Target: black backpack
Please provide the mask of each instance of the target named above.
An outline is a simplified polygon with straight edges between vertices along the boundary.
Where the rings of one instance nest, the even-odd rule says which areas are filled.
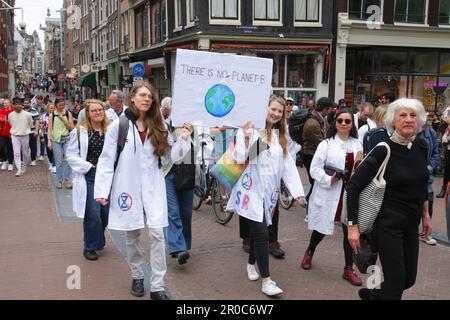
[[[382,142],[386,142],[388,140],[389,136],[386,129],[384,128],[373,128],[368,131],[364,136],[363,141],[363,152],[366,156],[378,143]]]
[[[299,109],[292,114],[288,121],[289,130],[289,134],[292,140],[301,145],[303,144],[303,136],[302,138],[304,125],[309,118],[311,118],[312,115],[309,109]]]

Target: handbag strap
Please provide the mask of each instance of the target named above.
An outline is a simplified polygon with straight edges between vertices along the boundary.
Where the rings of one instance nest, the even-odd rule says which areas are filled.
[[[379,146],[385,147],[387,150],[387,154],[384,160],[380,166],[377,173],[374,178],[379,179],[384,179],[384,175],[386,167],[390,157],[391,151],[389,145],[385,142],[379,142],[376,147]],[[376,149],[374,148],[366,155],[365,159],[367,159],[371,153]]]

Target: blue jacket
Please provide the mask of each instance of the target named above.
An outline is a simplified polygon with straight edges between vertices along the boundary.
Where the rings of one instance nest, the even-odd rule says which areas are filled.
[[[425,128],[419,135],[427,142],[428,148],[427,161],[427,165],[429,173],[429,177],[428,184],[433,184],[434,180],[433,172],[437,169],[440,160],[439,145],[436,132],[431,128]]]

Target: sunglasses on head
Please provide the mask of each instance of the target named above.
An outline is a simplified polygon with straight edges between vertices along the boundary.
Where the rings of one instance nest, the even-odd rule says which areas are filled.
[[[352,120],[348,119],[345,119],[339,118],[335,120],[337,121],[336,122],[340,124],[342,124],[344,122],[348,125],[352,123]]]

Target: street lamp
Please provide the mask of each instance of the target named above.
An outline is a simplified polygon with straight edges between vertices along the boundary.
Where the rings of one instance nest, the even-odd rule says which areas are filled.
[[[7,6],[6,8],[0,8],[0,10],[21,10],[21,22],[19,22],[19,25],[20,29],[24,31],[26,27],[26,23],[24,22],[23,13],[24,12],[22,7],[13,7],[8,4],[8,3],[3,0],[0,0],[3,4]]]

